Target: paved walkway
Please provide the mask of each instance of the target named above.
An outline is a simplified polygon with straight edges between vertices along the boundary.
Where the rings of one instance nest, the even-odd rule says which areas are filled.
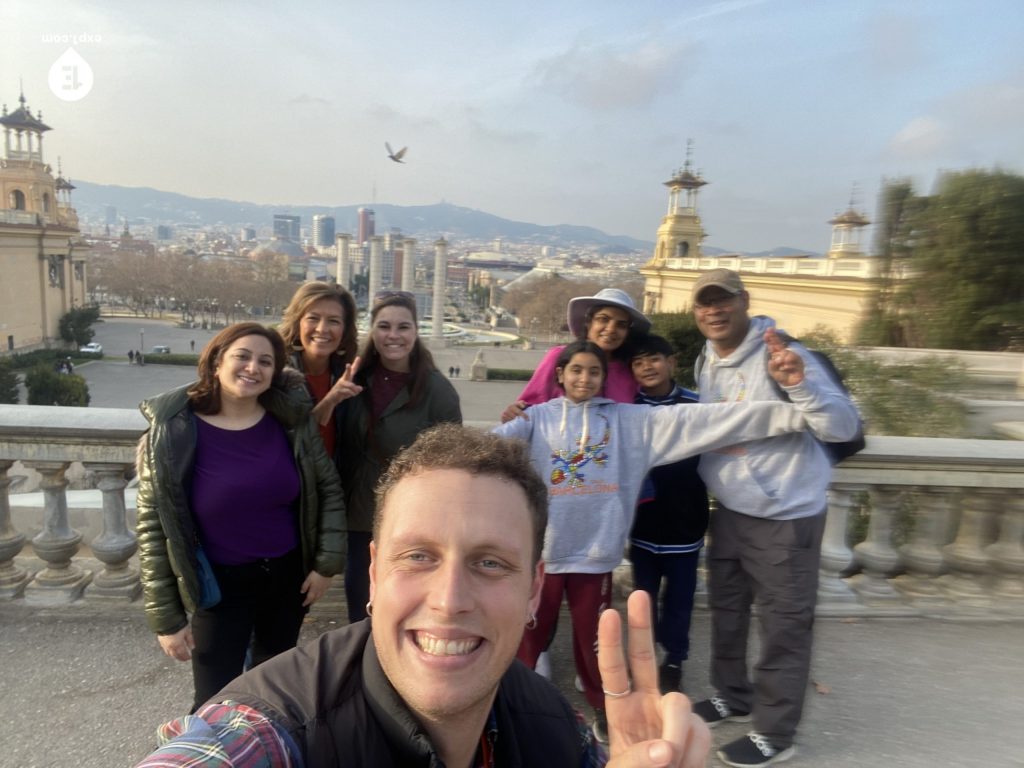
[[[1024,663],[1024,625],[945,623],[927,620],[820,621],[818,625],[813,675],[821,692],[810,690],[796,758],[786,764],[798,768],[863,768],[883,766],[906,768],[1024,766]],[[0,601],[0,765],[4,768],[107,768],[132,765],[153,747],[156,726],[188,709],[191,696],[190,668],[163,656],[143,620],[141,606],[78,606],[62,609],[36,609]],[[708,614],[698,609],[692,632],[694,648],[686,668],[685,689],[695,697],[707,694]],[[555,649],[555,681],[579,708],[584,704],[573,687],[568,614],[563,614]],[[345,614],[337,588],[315,610],[302,633],[305,640],[339,625]],[[714,730],[716,745],[744,734],[745,725],[729,724]]]
[[[813,675],[818,687],[810,691],[793,768],[936,767],[1024,767],[1024,623],[948,623],[931,620],[826,620],[818,622]],[[152,748],[156,725],[188,709],[192,683],[188,667],[164,657],[143,621],[141,604],[77,605],[61,609],[35,608],[0,600],[0,768],[106,768],[132,765]],[[81,366],[97,406],[134,407],[141,399],[192,379],[192,369],[167,366],[128,366],[126,361],[108,360]],[[436,351],[438,366],[460,365],[463,377],[455,381],[467,421],[492,421],[521,388],[519,383],[471,383],[467,379],[475,349],[454,348]],[[708,614],[698,609],[692,632],[693,649],[686,670],[686,690],[697,699],[708,694]],[[564,613],[554,651],[555,681],[580,708],[583,699],[574,689],[568,618]],[[345,614],[340,590],[336,586],[313,612],[302,634],[305,640],[339,625]],[[114,321],[101,325],[98,339],[112,355],[138,337],[139,321]],[[530,368],[542,353],[486,349],[489,366]],[[145,345],[166,343],[179,350],[195,332],[146,324]],[[716,745],[740,736],[746,726],[731,723],[714,731]]]

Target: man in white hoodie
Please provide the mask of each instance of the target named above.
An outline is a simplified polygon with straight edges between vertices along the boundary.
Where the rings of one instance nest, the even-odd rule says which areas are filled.
[[[701,403],[784,400],[804,389],[829,415],[830,433],[797,432],[723,448],[702,455],[699,472],[719,507],[711,516],[708,552],[709,597],[712,619],[711,681],[717,693],[693,707],[712,727],[724,721],[753,721],[753,731],[723,747],[717,754],[727,765],[743,767],[765,766],[791,758],[808,682],[821,541],[825,523],[826,493],[831,474],[831,464],[820,442],[850,440],[861,425],[857,409],[845,392],[799,344],[790,342],[788,350],[801,355],[805,369],[804,382],[783,392],[769,376],[765,332],[776,325],[768,316],[749,316],[750,298],[738,273],[719,268],[700,275],[692,292],[695,321],[707,340],[697,372]],[[751,681],[746,664],[751,607],[756,601],[759,609],[761,652]]]

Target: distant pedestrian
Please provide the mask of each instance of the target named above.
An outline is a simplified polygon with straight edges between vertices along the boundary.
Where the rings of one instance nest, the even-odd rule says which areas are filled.
[[[460,368],[459,366],[455,366],[454,373],[455,377],[458,378],[460,374]]]
[[[142,352],[138,351],[135,356],[137,364],[141,366],[144,365],[144,357]]]
[[[195,340],[193,339],[191,340],[190,341],[190,352],[194,353],[195,349]]]
[[[128,353],[128,357],[130,365],[134,363],[135,354],[134,350],[130,349]]]
[[[454,377],[455,373],[455,369],[453,366],[449,366],[448,372],[450,378]]]

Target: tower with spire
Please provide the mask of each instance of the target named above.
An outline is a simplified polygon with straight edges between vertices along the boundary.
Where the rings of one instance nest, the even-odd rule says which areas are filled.
[[[5,103],[0,108],[0,127],[3,133],[3,154],[0,158],[0,275],[0,355],[39,348],[63,346],[59,331],[59,319],[73,308],[86,303],[86,258],[89,250],[80,238],[78,217],[70,199],[75,186],[65,177],[59,159],[57,177],[43,155],[44,134],[50,131],[40,111],[31,111],[22,89],[19,95],[19,106],[11,112]]]
[[[697,208],[697,199],[700,188],[707,184],[698,171],[693,171],[692,156],[692,141],[688,141],[686,159],[683,167],[677,170],[669,180],[663,183],[669,188],[668,210],[658,230],[653,261],[653,265],[664,266],[668,259],[701,258],[701,243],[706,236]]]
[[[829,259],[845,258],[859,258],[865,255],[862,248],[861,239],[864,228],[871,224],[870,220],[855,208],[856,186],[851,194],[849,206],[844,212],[838,213],[828,222],[832,227],[832,241],[827,255]]]

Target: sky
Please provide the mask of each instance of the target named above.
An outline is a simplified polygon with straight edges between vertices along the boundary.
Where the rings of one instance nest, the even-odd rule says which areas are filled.
[[[153,188],[197,196],[286,205],[431,204],[443,201],[538,225],[576,224],[653,241],[668,205],[666,181],[685,161],[692,140],[692,163],[708,182],[698,197],[708,245],[750,252],[786,246],[824,253],[830,243],[829,219],[852,202],[872,219],[884,179],[910,178],[922,194],[931,191],[940,172],[978,167],[1024,173],[1024,4],[1018,0],[736,0],[487,2],[454,0],[207,2],[5,0],[0,7],[0,99],[13,111],[22,86],[29,105],[54,129],[44,139],[45,158],[73,180]],[[71,47],[84,63],[76,88],[62,56]],[[403,165],[388,160],[383,142],[408,149]]]

